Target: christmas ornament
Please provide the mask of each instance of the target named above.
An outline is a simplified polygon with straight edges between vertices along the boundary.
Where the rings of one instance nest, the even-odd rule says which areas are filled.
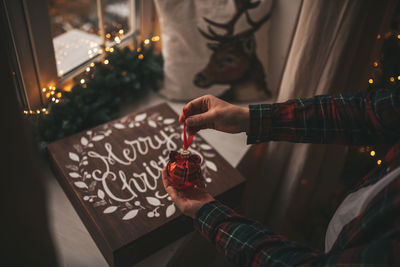
[[[168,178],[171,183],[174,187],[178,189],[182,189],[190,187],[204,187],[203,177],[201,173],[201,166],[200,168],[201,159],[198,155],[192,154],[187,150],[191,143],[194,135],[187,137],[186,132],[186,122],[184,122],[183,137],[184,144],[184,148],[178,152],[176,151],[171,151],[169,157],[169,162],[167,166]],[[186,109],[183,110],[184,119],[186,119]]]

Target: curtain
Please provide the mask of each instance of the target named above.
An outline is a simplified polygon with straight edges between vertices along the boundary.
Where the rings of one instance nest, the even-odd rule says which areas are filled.
[[[320,94],[332,94],[340,92],[348,92],[366,89],[367,83],[366,71],[374,50],[376,36],[385,22],[384,16],[394,4],[395,1],[350,0],[330,1],[303,0],[297,26],[280,85],[278,98],[276,102],[282,102],[295,98],[305,98]],[[325,145],[295,144],[284,142],[272,142],[253,146],[246,155],[238,167],[249,180],[245,194],[244,207],[246,215],[264,222],[274,230],[291,235],[297,223],[301,222],[308,210],[324,203],[328,198],[344,164],[345,148],[341,146]],[[301,239],[298,235],[293,237]]]

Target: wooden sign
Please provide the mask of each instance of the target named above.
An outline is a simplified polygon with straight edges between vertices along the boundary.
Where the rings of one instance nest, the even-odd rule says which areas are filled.
[[[192,230],[191,220],[180,214],[163,187],[160,171],[167,165],[169,152],[182,148],[182,136],[183,126],[179,124],[177,114],[165,103],[138,113],[132,114],[50,144],[48,148],[58,180],[99,248],[110,265],[115,266],[129,266],[135,263]],[[202,159],[201,167],[208,190],[211,194],[227,204],[234,204],[235,200],[239,201],[244,178],[217,153],[200,135],[196,135],[189,149],[193,153],[198,154]]]

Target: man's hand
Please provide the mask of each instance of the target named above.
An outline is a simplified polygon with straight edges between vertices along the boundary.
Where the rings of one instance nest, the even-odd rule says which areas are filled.
[[[219,99],[211,95],[206,95],[193,100],[184,107],[186,111],[186,123],[188,132],[191,136],[200,130],[209,128],[229,133],[239,133],[248,131],[249,123],[249,111],[247,107],[236,106]],[[185,119],[182,113],[179,118],[179,122],[183,123]]]
[[[193,218],[195,217],[197,211],[205,204],[209,202],[214,201],[214,198],[203,188],[189,188],[182,190],[176,190],[169,182],[167,178],[167,172],[165,167],[162,172],[162,178],[165,190],[170,196],[172,200],[178,208],[182,213]]]

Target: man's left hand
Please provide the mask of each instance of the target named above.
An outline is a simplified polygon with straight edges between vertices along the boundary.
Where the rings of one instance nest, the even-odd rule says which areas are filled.
[[[165,190],[170,196],[172,200],[178,208],[182,213],[193,218],[195,217],[197,211],[205,204],[209,202],[214,201],[214,198],[203,188],[194,187],[186,188],[182,190],[178,190],[171,185],[167,177],[167,170],[164,168],[162,172],[162,178]]]

